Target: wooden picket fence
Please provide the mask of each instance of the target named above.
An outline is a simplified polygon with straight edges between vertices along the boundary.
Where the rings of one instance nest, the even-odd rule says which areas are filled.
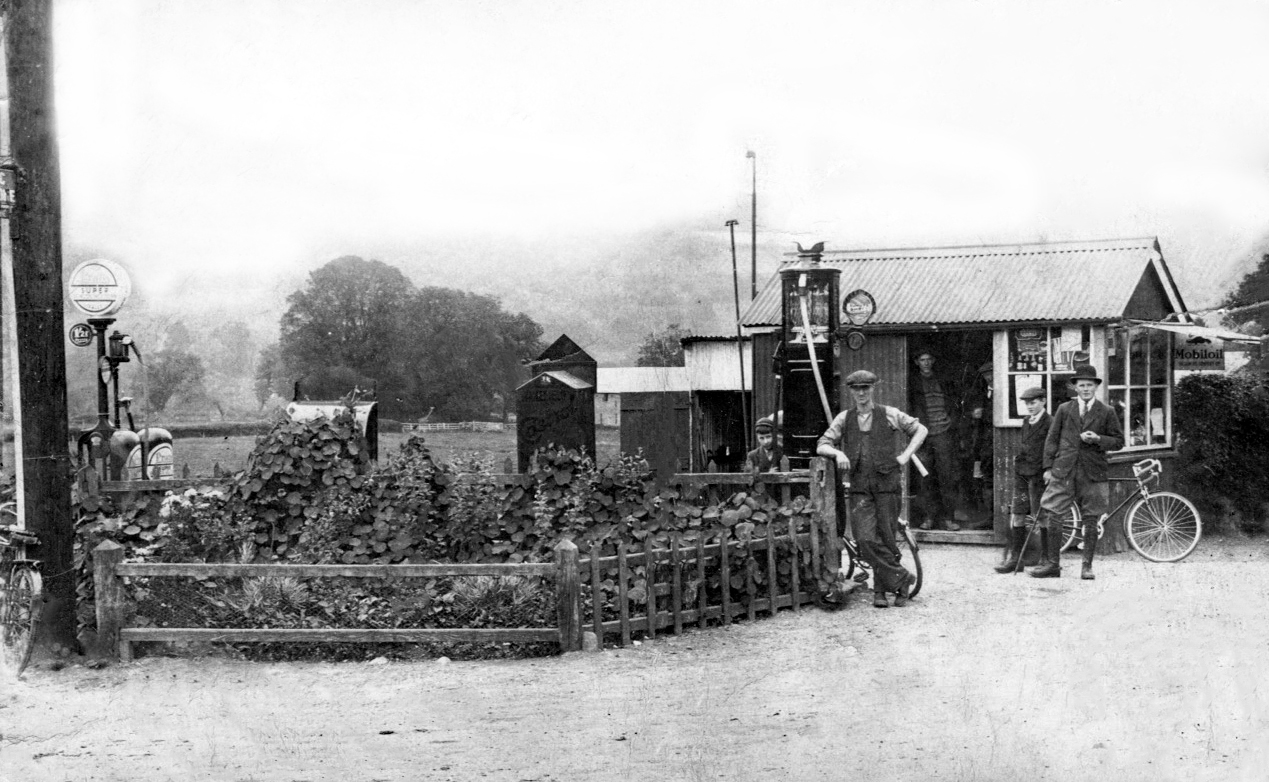
[[[806,492],[808,507],[801,513],[768,522],[761,534],[738,535],[728,527],[683,544],[678,537],[591,548],[583,559],[572,540],[558,544],[555,563],[484,564],[300,565],[122,562],[123,548],[107,541],[93,551],[98,639],[124,659],[131,659],[133,643],[155,641],[250,642],[557,642],[563,652],[581,649],[583,632],[589,628],[601,643],[611,635],[623,646],[631,644],[636,634],[651,640],[664,631],[680,634],[689,626],[725,625],[742,616],[752,621],[787,607],[795,611],[818,598],[819,581],[833,583],[841,564],[842,547],[837,527],[832,465],[826,460],[814,459],[810,470],[767,474],[721,473],[675,475],[671,483],[705,492],[712,504],[730,490],[762,484],[788,507],[794,493]],[[124,577],[224,578],[278,576],[305,578],[423,578],[489,576],[555,576],[558,623],[551,628],[315,629],[126,627],[128,609]],[[505,475],[506,481],[522,480],[522,476]]]

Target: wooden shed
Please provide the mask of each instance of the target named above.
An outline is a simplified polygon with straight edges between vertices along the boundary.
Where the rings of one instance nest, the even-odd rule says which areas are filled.
[[[595,451],[595,383],[597,375],[597,363],[569,338],[563,335],[529,365],[535,376],[517,388],[517,447],[519,472],[525,472],[529,467],[532,455],[536,450],[551,445],[582,450],[594,457]]]
[[[1005,539],[1014,480],[1012,465],[1024,416],[1020,393],[1031,385],[1045,388],[1050,412],[1068,397],[1067,378],[1077,364],[1090,363],[1104,380],[1098,397],[1120,412],[1127,445],[1110,457],[1115,477],[1129,477],[1132,463],[1148,456],[1170,461],[1175,458],[1172,406],[1176,349],[1187,339],[1206,339],[1218,334],[1193,324],[1155,238],[1029,244],[823,252],[821,263],[839,267],[841,300],[851,291],[866,290],[876,302],[875,314],[865,326],[839,328],[834,370],[842,377],[860,368],[879,375],[876,400],[911,411],[918,353],[929,351],[936,358],[936,369],[957,389],[962,421],[980,421],[958,431],[963,531],[924,533],[927,538],[973,542],[993,542]],[[775,275],[741,317],[754,339],[755,400],[761,405],[775,396],[770,356],[775,350],[781,321],[781,276]],[[1113,484],[1112,507],[1122,493],[1126,484]],[[850,404],[843,387],[838,410]],[[983,418],[973,419],[972,410],[982,408]],[[1242,335],[1221,333],[1221,338],[1233,340]],[[1173,474],[1165,462],[1165,481]]]
[[[641,452],[660,480],[665,480],[686,466],[684,459],[688,452],[690,421],[690,394],[686,370],[682,367],[622,367],[618,368],[599,368],[597,393],[617,396],[619,401],[620,450],[622,454],[634,455]]]

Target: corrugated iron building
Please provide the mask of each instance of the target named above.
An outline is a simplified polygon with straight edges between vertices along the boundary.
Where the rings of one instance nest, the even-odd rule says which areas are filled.
[[[1068,396],[1066,377],[1078,363],[1089,362],[1104,380],[1098,397],[1120,412],[1127,443],[1111,460],[1125,474],[1131,463],[1147,456],[1169,459],[1175,456],[1171,415],[1174,337],[1212,332],[1193,325],[1155,237],[1136,239],[960,247],[825,251],[821,263],[840,267],[840,295],[863,288],[877,302],[874,317],[862,328],[863,346],[851,350],[840,338],[835,368],[841,377],[864,367],[878,374],[877,401],[909,411],[917,353],[927,350],[936,355],[936,370],[963,390],[978,385],[987,422],[973,438],[990,460],[980,466],[985,479],[972,477],[967,463],[963,472],[970,504],[977,483],[986,482],[978,515],[980,530],[934,534],[935,538],[988,543],[1004,533],[1013,486],[1013,465],[1024,413],[1019,394],[1033,384],[1047,389],[1050,412]],[[760,406],[772,406],[775,386],[770,362],[781,318],[781,276],[776,274],[741,316],[755,343],[754,395]],[[844,387],[838,410],[850,404]],[[990,383],[979,369],[990,369]],[[841,328],[839,338],[855,328]]]

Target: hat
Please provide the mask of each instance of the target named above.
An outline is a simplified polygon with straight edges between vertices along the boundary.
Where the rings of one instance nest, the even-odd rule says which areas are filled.
[[[993,372],[994,368],[992,361],[987,361],[978,367],[978,373],[980,375],[985,374]]]
[[[1035,386],[1026,389],[1020,395],[1022,400],[1027,401],[1034,399],[1042,399],[1047,395],[1043,387]]]
[[[1097,375],[1096,369],[1091,365],[1086,364],[1077,366],[1073,375],[1069,378],[1069,382],[1073,384],[1080,380],[1091,380],[1100,385],[1103,381]]]
[[[774,426],[773,418],[770,416],[765,416],[757,420],[755,427],[755,431],[760,434],[773,432]]]
[[[844,382],[848,387],[865,386],[871,386],[876,384],[878,379],[874,373],[867,370],[857,370],[846,377]]]

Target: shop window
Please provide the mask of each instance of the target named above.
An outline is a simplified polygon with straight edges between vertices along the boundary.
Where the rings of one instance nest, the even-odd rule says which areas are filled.
[[[1068,381],[1076,365],[1090,363],[1091,331],[1088,325],[1046,327],[1042,326],[1012,329],[1007,332],[1007,377],[1005,422],[1021,422],[1026,416],[1026,409],[1021,397],[1022,392],[1037,385],[1046,391],[1047,409],[1051,412],[1070,397]]]
[[[1171,335],[1165,332],[1141,328],[1125,328],[1109,331],[1107,339],[1107,403],[1119,413],[1125,437],[1125,449],[1164,447],[1171,445]]]

